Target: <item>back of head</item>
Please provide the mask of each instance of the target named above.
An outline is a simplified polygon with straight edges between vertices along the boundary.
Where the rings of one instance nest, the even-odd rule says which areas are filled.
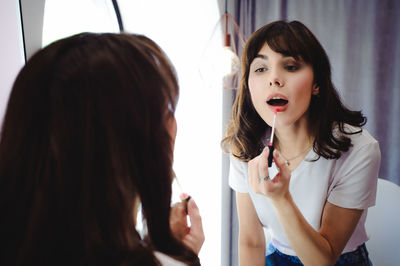
[[[195,255],[173,238],[169,226],[171,183],[172,148],[165,120],[166,110],[174,111],[178,95],[178,86],[172,67],[157,45],[146,37],[123,34],[96,34],[84,33],[55,42],[34,55],[18,75],[11,93],[1,133],[0,152],[0,205],[4,226],[0,227],[1,239],[8,245],[1,257],[9,264],[23,265],[30,264],[102,264],[113,265],[123,264],[156,265],[151,249],[155,249],[184,260],[196,260]],[[139,196],[149,232],[150,245],[144,247],[134,227],[133,215],[134,203]]]

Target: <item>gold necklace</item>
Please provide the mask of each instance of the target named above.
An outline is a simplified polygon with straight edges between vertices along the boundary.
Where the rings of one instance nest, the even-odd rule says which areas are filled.
[[[289,159],[288,159],[281,153],[282,156],[285,160],[286,165],[288,166],[290,165],[290,161],[291,161],[299,157],[305,153],[312,145],[312,142],[310,145],[306,147],[307,148],[302,151],[302,152],[295,156]]]

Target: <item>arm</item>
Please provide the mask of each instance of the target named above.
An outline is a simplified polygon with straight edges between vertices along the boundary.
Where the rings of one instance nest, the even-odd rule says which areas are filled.
[[[267,148],[260,155],[249,162],[249,171],[250,185],[256,193],[262,194],[268,196],[275,209],[278,218],[292,247],[302,262],[306,265],[333,265],[342,251],[355,228],[363,210],[349,209],[338,207],[330,203],[326,203],[322,214],[321,227],[319,231],[314,230],[305,219],[298,209],[293,200],[289,191],[290,171],[287,167],[283,159],[280,157],[278,152],[274,152],[274,160],[280,171],[274,179],[260,182],[257,177],[268,176],[268,169],[265,167],[269,152]]]
[[[241,193],[237,192],[236,194],[238,215],[239,217],[239,260],[241,266],[245,266],[249,265],[254,266],[261,265],[265,266],[265,250],[266,248],[263,227],[259,220],[258,216],[255,210],[249,194],[245,193]]]
[[[350,209],[342,208],[334,205],[328,202],[325,205],[322,217],[321,227],[319,231],[315,231],[308,223],[302,215],[290,197],[273,203],[279,220],[285,232],[292,247],[302,262],[306,265],[333,265],[337,260],[354,230],[362,214],[363,210]]]

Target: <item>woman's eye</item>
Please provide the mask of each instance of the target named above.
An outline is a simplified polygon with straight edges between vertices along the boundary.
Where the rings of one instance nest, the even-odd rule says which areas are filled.
[[[295,71],[299,69],[300,68],[296,65],[286,65],[285,68],[286,70],[291,71]]]
[[[262,67],[258,68],[254,71],[257,72],[262,72],[266,71],[266,68],[265,67]]]

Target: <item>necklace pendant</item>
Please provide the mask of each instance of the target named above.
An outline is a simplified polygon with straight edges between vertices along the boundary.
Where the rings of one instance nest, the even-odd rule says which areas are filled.
[[[285,162],[288,167],[290,164],[290,163],[287,159],[286,162]]]

